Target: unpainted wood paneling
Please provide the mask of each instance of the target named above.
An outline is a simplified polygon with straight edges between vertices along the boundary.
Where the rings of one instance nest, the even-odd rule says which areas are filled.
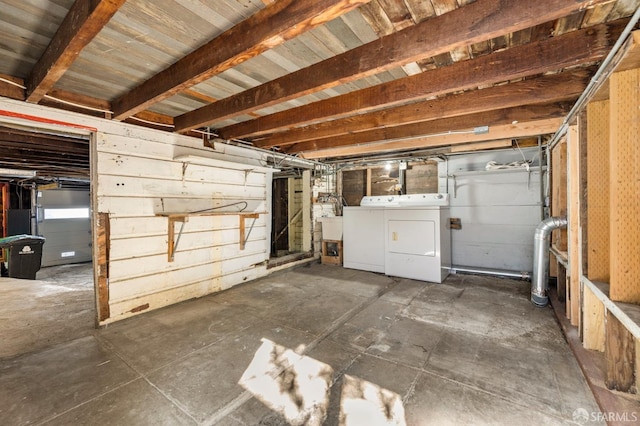
[[[605,344],[605,309],[604,305],[593,293],[588,286],[584,286],[583,289],[583,338],[583,346],[587,349],[604,352]]]
[[[567,140],[568,148],[568,166],[569,184],[568,188],[569,192],[568,196],[569,220],[568,232],[569,239],[568,256],[570,269],[569,274],[569,287],[568,298],[570,302],[570,314],[569,318],[573,326],[578,326],[580,323],[580,301],[581,297],[580,286],[580,278],[582,274],[581,262],[580,231],[580,199],[579,195],[580,191],[579,166],[580,162],[580,136],[581,138],[578,125],[569,127]]]
[[[399,171],[399,167],[397,163],[381,167],[371,167],[371,195],[373,196],[396,195],[400,193]]]
[[[590,280],[609,282],[609,266],[610,262],[609,253],[609,222],[610,189],[609,176],[609,100],[590,103],[587,107],[588,146],[587,167],[587,228],[588,269],[587,275]]]
[[[613,74],[610,79],[610,129],[611,135],[610,156],[610,182],[611,186],[610,199],[610,250],[610,298],[615,301],[640,304],[640,263],[639,259],[640,247],[640,171],[638,165],[640,161],[640,145],[637,140],[640,133],[640,68]]]
[[[635,340],[633,336],[617,318],[608,311],[606,317],[605,361],[606,365],[605,385],[610,389],[628,393],[635,384]]]
[[[367,170],[361,169],[359,170],[346,170],[342,172],[342,195],[345,201],[348,206],[359,206],[363,196],[371,194],[367,190],[368,187],[367,182]]]
[[[565,140],[558,144],[551,153],[552,173],[552,188],[551,211],[552,216],[557,217],[563,217],[567,215],[567,145]],[[567,229],[553,231],[552,238],[552,243],[559,251],[567,251]]]
[[[305,170],[302,175],[301,184],[301,190],[302,220],[301,233],[302,231],[301,240],[301,251],[308,252],[312,250],[312,212],[311,201],[312,197],[311,188],[311,170]]]
[[[288,190],[289,200],[288,210],[289,232],[289,252],[299,252],[303,251],[303,236],[304,220],[303,215],[305,214],[303,202],[303,179],[299,178],[288,178],[289,184]]]
[[[106,213],[98,213],[96,216],[96,222],[95,226],[97,237],[97,256],[95,268],[95,274],[97,282],[96,288],[97,312],[98,322],[106,321],[110,316],[109,293],[109,273],[110,251],[110,228],[109,215]]]
[[[437,163],[433,162],[429,162],[424,164],[410,164],[406,172],[406,193],[409,194],[434,193],[438,192],[438,172]]]

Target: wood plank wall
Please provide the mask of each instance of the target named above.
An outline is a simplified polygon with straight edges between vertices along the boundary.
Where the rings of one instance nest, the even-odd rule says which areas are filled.
[[[266,263],[269,256],[271,186],[273,171],[262,166],[265,162],[263,154],[234,145],[216,144],[215,150],[203,147],[201,140],[33,104],[0,98],[0,110],[12,112],[1,118],[4,122],[51,131],[92,136],[91,148],[94,226],[98,228],[94,233],[94,260],[107,262],[100,272],[109,275],[98,279],[97,304],[103,325],[132,315],[217,291],[267,274]],[[168,219],[155,213],[174,211],[186,212],[242,200],[248,201],[247,211],[266,211],[256,222],[244,251],[239,248],[239,216],[191,217],[187,222],[173,263],[167,261]],[[109,297],[107,307],[102,298]],[[99,235],[109,243],[100,242]]]
[[[267,196],[267,187],[271,185],[271,173],[261,168],[225,161],[209,161],[179,160],[178,152],[184,155],[197,155],[200,151],[187,138],[142,140],[132,136],[97,133],[97,212],[109,217],[109,318],[103,318],[104,324],[142,312],[225,289],[239,283],[259,277],[266,273],[265,261],[269,258],[267,215],[262,215],[256,220],[244,250],[239,250],[240,228],[238,215],[191,217],[185,222],[173,262],[167,261],[168,219],[155,214],[165,212],[189,212],[246,201],[248,205],[245,211],[267,211],[270,203]],[[235,210],[243,206],[232,206],[223,210]],[[250,228],[252,219],[247,219],[246,230]],[[180,226],[179,222],[176,226],[176,236]]]

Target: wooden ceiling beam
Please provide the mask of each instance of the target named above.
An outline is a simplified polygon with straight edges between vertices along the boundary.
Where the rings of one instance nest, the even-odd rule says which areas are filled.
[[[366,3],[371,0],[280,0],[269,4],[257,13],[228,30],[122,96],[113,102],[115,118],[121,120],[185,90],[285,42],[303,33],[326,23]]]
[[[266,107],[352,81],[403,65],[445,53],[455,49],[527,28],[548,21],[560,18],[574,12],[609,0],[570,1],[564,0],[541,0],[526,2],[515,0],[479,0],[462,7],[425,21],[298,71],[176,117],[176,130],[182,132],[244,114],[250,111]]]
[[[243,138],[286,129],[317,121],[347,116],[397,104],[479,87],[525,77],[563,68],[597,61],[604,58],[621,33],[628,20],[624,19],[601,25],[497,52],[470,60],[464,61],[372,87],[363,89],[332,98],[218,129],[220,136],[226,139]]]
[[[520,122],[516,124],[504,124],[491,127],[488,133],[476,135],[470,134],[455,134],[432,136],[396,141],[387,141],[364,145],[341,147],[303,153],[302,157],[308,159],[320,159],[366,155],[377,153],[392,152],[398,152],[429,148],[444,147],[453,145],[502,139],[528,137],[554,133],[562,125],[563,118],[559,117],[529,122]]]
[[[23,101],[25,100],[24,80],[22,79],[4,74],[0,74],[0,96]]]
[[[105,118],[111,118],[111,104],[107,101],[76,93],[58,89],[51,89],[43,98],[40,102],[40,104],[54,107],[70,111],[78,112],[89,115]]]
[[[4,140],[6,139],[0,135],[0,148],[5,149],[13,149],[38,153],[53,153],[70,155],[83,157],[83,156],[88,158],[89,154],[89,146],[87,145],[82,148],[78,147],[66,147],[65,145],[59,146],[51,145],[29,144],[20,141],[20,138],[9,140]]]
[[[40,101],[62,76],[73,63],[81,52],[102,29],[125,2],[127,0],[76,0],[70,9],[45,51],[36,64],[26,82],[26,101],[36,103]]]
[[[591,74],[590,70],[576,70],[576,71],[544,76],[502,85],[429,100],[325,122],[270,135],[252,142],[256,147],[267,148],[277,146],[281,147],[310,140],[332,137],[383,127],[388,127],[453,117],[473,113],[520,106],[528,104],[540,104],[575,99],[583,92],[589,81]]]
[[[88,153],[85,157],[67,155],[56,153],[50,153],[34,152],[29,150],[8,148],[4,148],[2,161],[10,161],[12,160],[22,162],[27,168],[27,165],[32,163],[45,165],[49,162],[58,166],[67,165],[82,167],[83,166],[89,167],[89,158]]]
[[[443,134],[462,131],[469,133],[476,127],[503,125],[520,122],[526,122],[566,116],[571,107],[571,103],[553,103],[542,105],[531,105],[471,114],[439,120],[421,122],[386,128],[381,128],[350,134],[291,145],[284,151],[290,154],[304,152],[331,149],[353,145],[367,144],[374,142],[403,139],[413,139],[428,135]]]

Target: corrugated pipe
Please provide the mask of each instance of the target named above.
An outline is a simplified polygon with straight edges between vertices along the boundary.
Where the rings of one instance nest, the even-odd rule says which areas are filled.
[[[548,268],[549,260],[549,247],[550,237],[553,230],[567,227],[568,222],[566,217],[549,217],[541,222],[535,230],[534,239],[534,252],[533,269],[531,291],[531,300],[534,305],[541,307],[545,307],[548,303],[548,286],[549,272]]]

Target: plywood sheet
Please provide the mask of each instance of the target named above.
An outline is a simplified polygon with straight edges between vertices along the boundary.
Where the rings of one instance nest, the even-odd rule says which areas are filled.
[[[609,282],[609,224],[610,188],[609,175],[610,171],[609,162],[609,100],[592,102],[587,107],[587,130],[588,134],[587,141],[588,146],[587,167],[587,256],[588,268],[587,275],[590,280]]]
[[[604,353],[605,341],[605,309],[603,304],[586,285],[583,290],[584,301],[583,306],[584,311],[583,322],[583,344],[586,349],[596,350]]]
[[[610,266],[610,298],[615,301],[640,304],[640,222],[640,169],[638,165],[640,161],[640,145],[637,140],[640,133],[640,68],[613,74],[610,79],[611,99],[611,158],[610,181],[611,185],[610,240],[611,251]]]
[[[606,366],[605,386],[610,389],[625,392],[630,392],[635,383],[635,340],[633,336],[615,316],[607,312],[606,319],[605,362]]]

